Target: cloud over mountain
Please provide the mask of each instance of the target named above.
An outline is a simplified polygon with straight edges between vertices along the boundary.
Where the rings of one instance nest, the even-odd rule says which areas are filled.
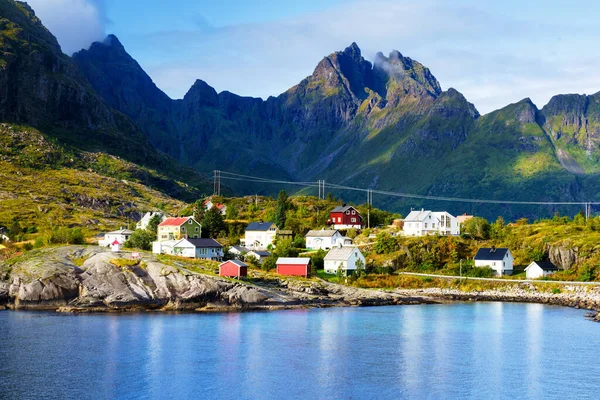
[[[104,0],[27,0],[27,2],[35,11],[37,16],[41,19],[43,23],[57,38],[64,52],[69,55],[83,48],[87,48],[93,42],[104,38],[106,31],[106,27],[108,20],[104,12]]]

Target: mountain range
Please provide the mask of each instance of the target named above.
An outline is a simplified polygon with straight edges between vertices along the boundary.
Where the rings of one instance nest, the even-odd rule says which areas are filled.
[[[170,170],[165,175],[185,181],[192,175],[186,167],[207,175],[214,169],[257,176],[300,181],[322,180],[341,185],[434,196],[523,201],[588,201],[599,197],[600,95],[556,95],[540,110],[528,98],[482,116],[466,98],[455,89],[444,90],[429,68],[395,50],[387,56],[379,52],[372,63],[364,58],[356,43],[322,58],[311,75],[280,95],[264,99],[238,96],[227,91],[219,93],[207,83],[197,79],[183,99],[173,100],[159,89],[113,34],[70,57],[62,54],[56,40],[22,2],[0,0],[2,38],[10,38],[14,25],[26,26],[27,32],[18,42],[3,39],[0,63],[0,120],[28,124],[61,141],[85,151],[99,150],[160,170]],[[579,207],[527,206],[440,202],[375,195],[375,205],[406,213],[409,207],[426,207],[509,218],[546,216],[556,212],[576,212]],[[278,192],[281,186],[226,181],[237,194]],[[338,192],[345,199],[364,203],[363,194]]]

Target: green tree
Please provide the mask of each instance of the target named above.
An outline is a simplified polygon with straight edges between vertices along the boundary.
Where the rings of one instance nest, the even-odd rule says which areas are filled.
[[[272,254],[264,260],[262,265],[262,269],[268,272],[269,271],[275,268],[276,268],[276,262],[278,257],[273,254]]]
[[[461,232],[467,234],[472,238],[485,240],[489,239],[490,235],[490,225],[486,219],[479,217],[474,217],[464,222],[461,227]]]
[[[18,220],[14,220],[10,228],[9,233],[9,237],[11,237],[15,241],[18,237],[23,231],[23,230]]]
[[[365,273],[365,263],[361,260],[363,259],[358,259],[355,264],[356,268],[356,276],[359,277],[363,276]]]
[[[316,274],[317,270],[325,268],[324,267],[324,258],[326,254],[325,250],[321,249],[320,249],[316,252],[311,254],[311,257],[310,255],[311,260],[312,270],[313,274]]]
[[[146,229],[150,232],[152,232],[156,236],[158,225],[162,222],[162,218],[159,214],[155,214],[149,221],[147,226]]]
[[[274,223],[281,229],[285,227],[286,221],[286,214],[288,210],[289,206],[288,196],[286,192],[282,190],[279,193],[277,201],[276,211]]]
[[[220,215],[220,211],[213,207],[204,214],[204,217],[201,222],[202,228],[202,237],[209,238],[216,238],[221,231],[225,231],[226,229],[225,223],[221,214]]]
[[[376,254],[388,254],[398,250],[399,247],[396,239],[385,232],[382,232],[377,235],[376,241],[374,246],[374,250]]]
[[[152,247],[152,243],[156,238],[156,234],[148,230],[137,229],[139,230],[134,231],[127,241],[122,245],[126,248],[132,248],[144,250],[149,251]]]

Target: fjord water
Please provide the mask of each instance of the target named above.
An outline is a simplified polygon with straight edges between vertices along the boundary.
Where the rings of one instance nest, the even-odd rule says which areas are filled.
[[[583,318],[584,311],[536,304],[484,303],[460,303],[448,305],[435,305],[347,308],[220,314],[65,315],[40,312],[0,312],[0,398],[14,399],[71,398],[129,399],[164,398],[273,399],[302,398],[316,399],[485,398],[598,398],[600,325]]]

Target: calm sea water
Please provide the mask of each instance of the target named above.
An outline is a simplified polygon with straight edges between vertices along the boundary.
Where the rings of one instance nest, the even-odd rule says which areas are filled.
[[[483,303],[401,306],[204,315],[197,314],[71,315],[37,312],[0,312],[0,398],[110,399],[115,398],[138,399],[285,399],[294,398],[317,399],[446,399],[598,398],[600,325],[583,319],[584,311],[534,304]]]

